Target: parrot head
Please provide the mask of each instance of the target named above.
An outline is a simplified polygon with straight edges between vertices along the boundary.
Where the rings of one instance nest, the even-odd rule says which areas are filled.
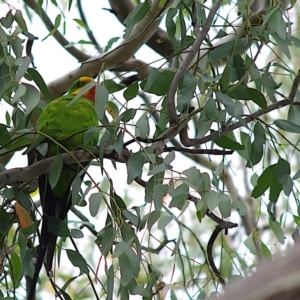
[[[84,77],[81,77],[73,83],[70,89],[69,94],[76,95],[81,91],[83,87],[89,83],[94,82],[93,78],[86,76],[82,76]],[[106,105],[106,111],[112,116],[113,120],[113,122],[117,122],[117,121],[119,114],[119,110],[117,105],[110,101],[108,101]],[[81,96],[87,98],[95,102],[96,84],[95,82],[95,85],[91,87],[88,91]]]
[[[86,76],[82,77],[81,77],[72,84],[69,94],[76,95],[80,92],[85,85],[89,83],[94,82],[93,78]],[[93,101],[95,101],[96,83],[95,84],[91,89],[90,89],[81,96],[87,98]]]

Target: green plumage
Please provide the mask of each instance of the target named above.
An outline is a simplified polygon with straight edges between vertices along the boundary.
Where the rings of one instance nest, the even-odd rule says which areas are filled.
[[[89,99],[82,97],[78,99],[68,107],[67,106],[74,97],[72,94],[54,100],[45,108],[40,116],[38,128],[38,131],[46,134],[51,130],[59,129],[59,131],[51,135],[52,138],[58,142],[70,152],[83,143],[84,135],[87,129],[98,125],[98,119],[95,110],[94,103]],[[53,192],[56,197],[62,197],[66,189],[68,189],[69,180],[73,178],[69,176],[70,170],[68,169],[63,169],[61,176],[60,181],[54,189]],[[66,152],[63,148],[54,143],[48,143],[48,149],[46,157],[50,157],[55,155],[59,152]],[[98,134],[94,134],[87,144],[90,145],[96,145],[98,138]]]
[[[95,88],[92,89],[70,105],[68,105],[80,91],[80,89],[88,83],[94,80],[88,77],[82,77],[74,82],[68,94],[50,102],[42,112],[40,116],[38,127],[38,131],[46,134],[57,142],[53,142],[49,138],[42,142],[48,145],[47,151],[44,157],[39,153],[37,155],[39,160],[48,157],[54,156],[59,152],[71,151],[83,144],[85,132],[90,128],[98,125],[98,119],[95,110],[94,104]],[[55,187],[52,190],[48,179],[48,173],[41,175],[38,179],[39,183],[40,197],[43,211],[43,215],[40,242],[37,253],[37,259],[34,276],[32,282],[29,294],[27,300],[33,300],[35,296],[35,291],[36,285],[46,252],[47,254],[45,265],[47,272],[51,272],[57,237],[48,226],[49,217],[53,217],[61,220],[65,219],[72,204],[71,191],[71,185],[73,180],[81,169],[77,164],[72,165],[64,165],[59,179]],[[86,145],[96,145],[98,138],[98,134],[94,134]]]

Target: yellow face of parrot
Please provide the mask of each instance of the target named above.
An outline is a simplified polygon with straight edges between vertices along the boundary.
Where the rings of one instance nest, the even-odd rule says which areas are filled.
[[[73,83],[70,89],[69,94],[76,95],[80,92],[85,85],[89,83],[94,82],[93,78],[85,76],[81,77]],[[85,93],[82,96],[82,97],[87,98],[93,101],[93,102],[95,101],[96,85],[96,83],[94,86]]]

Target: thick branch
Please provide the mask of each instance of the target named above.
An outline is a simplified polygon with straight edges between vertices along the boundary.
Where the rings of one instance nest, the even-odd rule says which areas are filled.
[[[242,299],[247,300],[257,299],[264,300],[299,299],[300,289],[299,281],[300,277],[299,273],[300,263],[300,247],[298,244],[284,257],[277,257],[274,262],[268,262],[259,266],[257,271],[250,277],[245,280],[236,281],[230,289],[225,290],[225,294],[221,297],[213,297],[212,300],[238,300]]]
[[[87,76],[94,77],[98,75],[100,71],[109,70],[123,65],[126,61],[130,59],[141,46],[146,43],[156,30],[161,20],[161,17],[165,11],[172,2],[172,0],[167,1],[164,7],[159,7],[160,0],[154,0],[148,12],[142,20],[135,25],[129,37],[121,42],[116,48],[109,52],[100,54],[100,55],[84,62],[81,67],[76,68],[63,76],[55,80],[48,85],[48,88],[51,94],[51,98],[54,99],[62,95],[71,85],[75,80],[82,76]]]
[[[174,52],[172,46],[172,44],[168,38],[166,32],[159,28],[155,31],[155,32],[146,43],[149,47],[162,56],[167,59],[169,59],[173,56]],[[129,0],[125,0],[121,1],[117,0],[109,0],[112,9],[111,12],[115,14],[119,21],[123,24],[123,23],[127,16],[134,8],[134,7],[133,3]]]
[[[29,166],[22,168],[16,168],[0,172],[0,188],[3,188],[4,186],[18,183],[23,182],[28,182],[33,179],[49,171],[51,165],[55,157],[50,157]],[[88,152],[83,150],[78,150],[76,151],[70,153],[72,154],[66,153],[62,154],[63,159],[65,164],[73,164],[77,162],[84,162],[93,160],[98,153],[96,150],[95,153]],[[103,158],[112,159],[118,162],[126,163],[130,156],[130,152],[126,150],[122,150],[120,157],[116,152],[106,151]]]

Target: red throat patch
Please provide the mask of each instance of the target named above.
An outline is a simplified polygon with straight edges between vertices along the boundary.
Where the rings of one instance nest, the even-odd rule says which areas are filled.
[[[82,95],[82,97],[89,99],[94,102],[95,100],[96,85],[92,87],[92,88]],[[80,92],[81,88],[80,88],[76,90],[71,94],[76,95]]]
[[[94,85],[91,89],[84,94],[82,96],[89,99],[94,102],[95,100],[96,85],[95,87]]]

